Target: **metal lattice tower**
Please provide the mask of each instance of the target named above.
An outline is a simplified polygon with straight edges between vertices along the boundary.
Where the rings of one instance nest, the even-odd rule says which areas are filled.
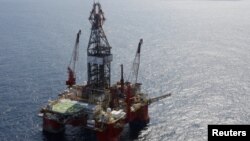
[[[89,20],[92,25],[91,30],[88,46],[88,84],[94,89],[100,90],[104,90],[106,88],[110,87],[110,71],[111,63],[112,59],[111,48],[105,34],[103,29],[102,26],[105,20],[104,14],[101,8],[101,7],[100,3],[93,3],[93,8],[90,14]]]

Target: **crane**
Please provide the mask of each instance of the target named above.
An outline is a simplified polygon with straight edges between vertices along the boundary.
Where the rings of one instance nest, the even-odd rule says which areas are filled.
[[[66,82],[66,86],[67,84],[69,88],[70,87],[76,83],[76,72],[75,74],[76,63],[78,59],[79,51],[78,53],[79,47],[79,40],[81,32],[81,30],[79,30],[79,33],[78,31],[77,35],[74,48],[73,51],[72,56],[70,60],[70,62],[67,69],[68,71],[68,80]]]
[[[143,39],[140,39],[136,53],[133,63],[132,70],[132,79],[131,77],[132,81],[130,82],[134,83],[137,83],[138,75],[139,68],[140,62],[140,54],[141,46],[143,42]]]

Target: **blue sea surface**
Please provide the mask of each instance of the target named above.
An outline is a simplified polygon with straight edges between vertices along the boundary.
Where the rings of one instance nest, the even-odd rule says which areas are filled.
[[[100,0],[106,19],[104,25],[104,30],[112,47],[113,58],[112,67],[112,83],[118,82],[120,75],[120,63],[124,64],[126,79],[131,69],[132,63],[139,39],[143,38],[144,42],[142,48],[139,81],[143,83],[143,91],[151,97],[155,97],[167,92],[172,92],[172,96],[157,103],[150,105],[149,112],[151,119],[149,125],[135,136],[131,136],[128,127],[125,128],[120,141],[136,140],[141,141],[207,141],[207,124],[250,124],[250,117],[250,13],[250,1],[246,0]],[[93,1],[89,0],[0,0],[0,137],[0,141],[37,141],[58,140],[58,138],[44,135],[42,131],[42,120],[37,115],[41,107],[45,105],[49,99],[57,98],[58,93],[66,88],[67,70],[77,32],[80,28],[82,32],[80,43],[80,59],[77,71],[77,82],[82,83],[87,79],[86,60],[86,52],[90,31],[90,24],[88,20]],[[69,131],[60,136],[59,140],[72,141],[89,140],[80,129],[69,127]]]

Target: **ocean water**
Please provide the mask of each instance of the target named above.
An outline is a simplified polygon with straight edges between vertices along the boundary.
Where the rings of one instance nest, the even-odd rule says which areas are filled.
[[[250,117],[250,29],[250,1],[246,0],[100,0],[107,20],[104,24],[104,30],[111,45],[114,58],[112,65],[112,83],[116,82],[119,78],[119,65],[123,62],[126,75],[131,71],[132,61],[140,38],[145,39],[142,48],[139,82],[143,82],[143,89],[151,98],[167,92],[172,92],[172,96],[150,106],[149,112],[151,119],[150,124],[133,137],[126,126],[121,138],[122,141],[136,140],[141,141],[207,141],[207,124],[250,124]],[[89,0],[0,0],[0,137],[0,141],[43,141],[52,140],[79,141],[88,139],[79,129],[71,128],[63,135],[58,138],[44,135],[41,127],[42,121],[37,115],[39,109],[47,103],[48,99],[56,98],[58,93],[66,88],[65,83],[67,76],[67,68],[71,55],[77,31],[82,28],[80,44],[80,59],[77,74],[79,83],[83,83],[87,76],[86,65],[86,51],[90,30],[90,25],[88,18],[93,1]]]

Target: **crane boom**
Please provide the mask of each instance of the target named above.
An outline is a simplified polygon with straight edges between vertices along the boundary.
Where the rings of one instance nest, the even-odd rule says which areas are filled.
[[[140,62],[140,56],[141,46],[143,42],[143,39],[140,39],[136,53],[133,63],[132,70],[132,81],[130,82],[135,83],[137,83],[138,75],[139,68]]]
[[[150,104],[156,102],[160,100],[171,96],[171,93],[167,93],[169,94],[164,94],[164,95],[153,98],[150,98],[148,102],[148,104]]]
[[[76,67],[76,63],[78,59],[79,51],[78,52],[79,48],[79,37],[80,39],[81,30],[79,30],[79,33],[78,31],[76,39],[75,44],[72,55],[68,68],[68,80],[66,81],[66,85],[68,85],[70,87],[76,83],[76,75],[75,71]]]

